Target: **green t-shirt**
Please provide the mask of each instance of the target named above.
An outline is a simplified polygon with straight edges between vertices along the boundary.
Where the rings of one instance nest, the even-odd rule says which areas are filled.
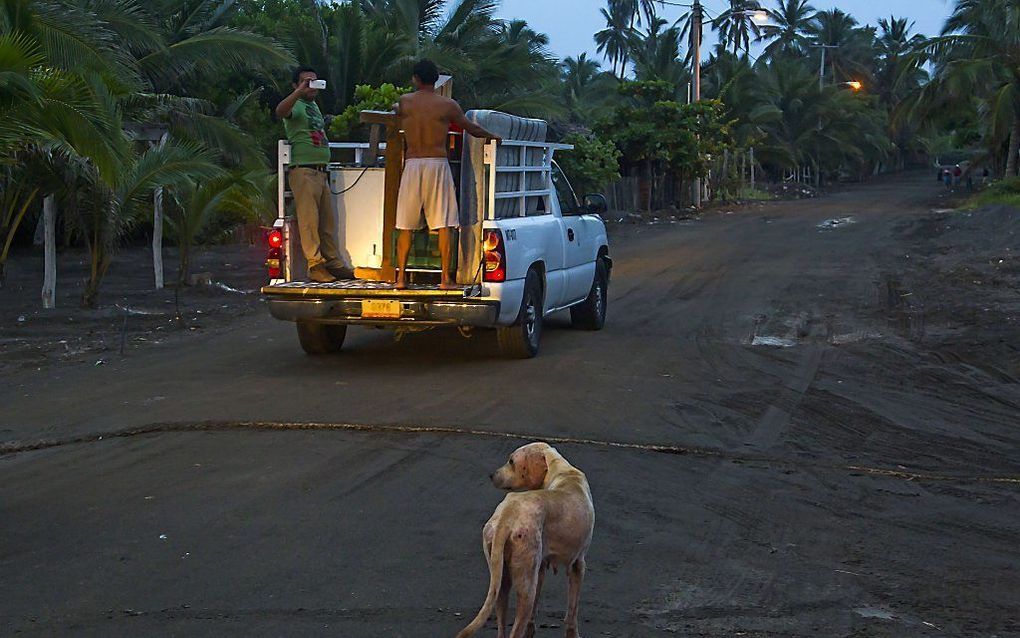
[[[328,163],[331,158],[328,142],[324,128],[325,122],[320,110],[314,102],[299,99],[295,104],[289,117],[284,119],[284,126],[287,138],[291,145],[291,165],[295,166],[308,165],[323,165]]]

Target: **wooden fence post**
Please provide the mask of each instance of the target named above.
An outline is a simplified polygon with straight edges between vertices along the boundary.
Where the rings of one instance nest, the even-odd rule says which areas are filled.
[[[753,191],[755,188],[755,168],[754,151],[754,147],[752,146],[749,151],[750,177],[750,186]]]
[[[155,289],[161,291],[164,287],[164,274],[162,249],[163,227],[163,200],[164,190],[162,186],[158,186],[154,191],[153,202],[154,206],[153,213],[153,228],[152,243]],[[169,132],[163,132],[157,145],[165,145],[169,136]]]
[[[43,203],[44,242],[44,281],[42,291],[42,302],[45,309],[55,308],[56,270],[55,224],[56,208],[54,195],[50,194],[45,196]]]
[[[162,186],[155,188],[154,195],[153,230],[152,240],[153,260],[155,287],[156,291],[164,288],[164,274],[162,254],[163,218],[163,197],[164,191]]]

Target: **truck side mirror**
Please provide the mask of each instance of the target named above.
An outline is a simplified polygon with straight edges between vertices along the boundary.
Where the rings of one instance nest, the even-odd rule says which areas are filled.
[[[587,194],[584,199],[584,209],[587,214],[603,215],[607,213],[608,209],[608,203],[603,194]]]

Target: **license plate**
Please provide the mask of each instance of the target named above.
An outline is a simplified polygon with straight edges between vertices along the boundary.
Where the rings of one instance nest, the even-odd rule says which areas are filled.
[[[387,300],[369,300],[367,299],[362,301],[362,318],[369,318],[399,319],[401,316],[401,305],[399,301]]]

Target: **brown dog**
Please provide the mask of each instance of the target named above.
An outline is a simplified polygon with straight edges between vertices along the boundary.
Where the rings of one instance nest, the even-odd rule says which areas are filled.
[[[511,584],[516,591],[516,616],[509,638],[531,638],[535,630],[534,619],[536,604],[547,567],[566,567],[568,576],[568,592],[565,625],[567,638],[578,638],[578,611],[581,585],[585,571],[585,556],[591,541],[594,523],[594,510],[589,486],[584,474],[572,466],[548,443],[531,443],[515,450],[507,463],[490,476],[495,486],[511,491],[500,504],[483,529],[483,550],[490,569],[489,589],[484,604],[475,619],[458,634],[456,638],[467,638],[482,628],[496,606],[498,638],[504,638],[506,614]]]

